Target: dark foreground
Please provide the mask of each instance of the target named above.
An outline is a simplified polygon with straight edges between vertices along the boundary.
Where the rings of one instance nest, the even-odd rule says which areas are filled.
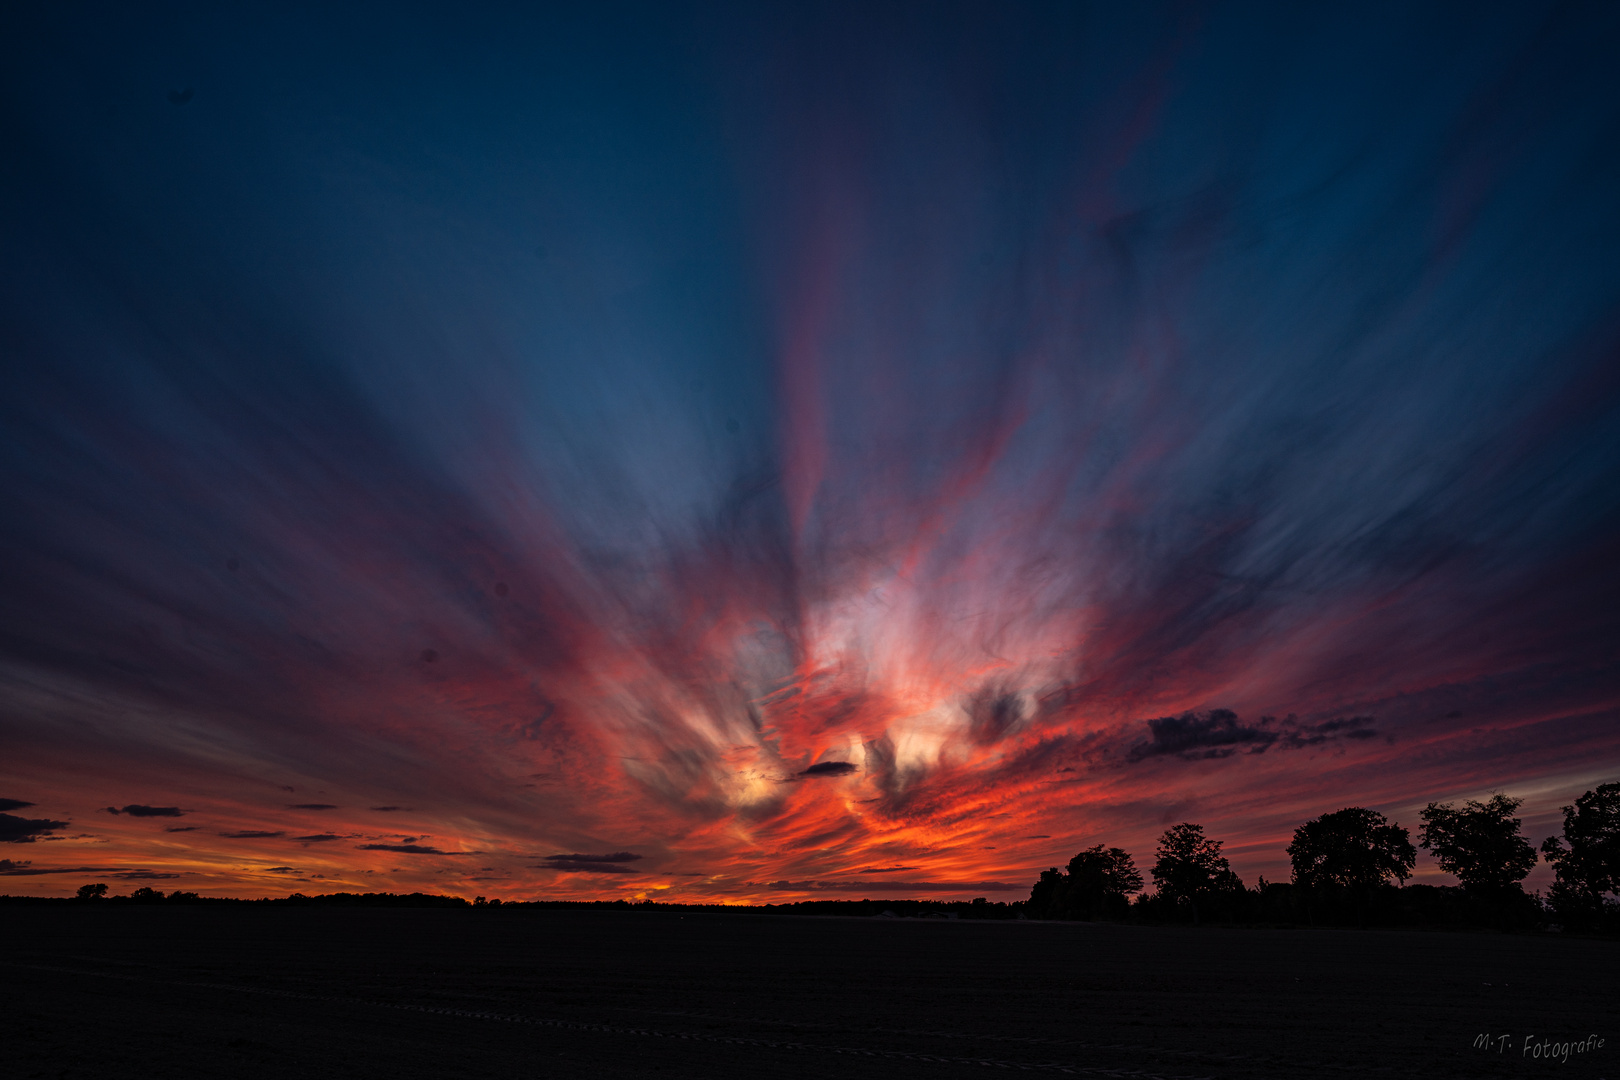
[[[1383,931],[1164,928],[1084,924],[844,919],[633,911],[123,908],[100,906],[0,909],[0,970],[7,990],[0,1076],[61,1078],[320,1077],[973,1077],[1008,1068],[1052,1075],[1155,1077],[1496,1076],[1620,1077],[1619,943],[1569,938]],[[1524,1055],[1526,1037],[1570,1043],[1594,1035],[1608,1042],[1562,1061]]]

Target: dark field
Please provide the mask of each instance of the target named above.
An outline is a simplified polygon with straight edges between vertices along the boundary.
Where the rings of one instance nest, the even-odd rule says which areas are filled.
[[[0,909],[6,996],[0,1070],[6,1077],[278,1077],[970,1077],[1005,1068],[1063,1075],[1249,1078],[1335,1075],[1620,1077],[1620,1026],[1615,1025],[1620,943],[1570,938],[1386,931],[1161,928],[1086,924],[848,919],[635,911],[66,907]],[[1563,1062],[1523,1056],[1525,1037],[1572,1042],[1592,1034],[1609,1042]],[[1510,1038],[1503,1053],[1474,1047],[1483,1033]]]

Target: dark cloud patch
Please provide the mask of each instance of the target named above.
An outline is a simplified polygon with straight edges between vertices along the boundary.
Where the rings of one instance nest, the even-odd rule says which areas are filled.
[[[407,809],[399,806],[375,806],[368,808],[375,812],[395,812]]]
[[[236,839],[280,838],[286,834],[282,831],[244,830],[234,832],[218,834],[222,837]]]
[[[950,891],[968,892],[977,891],[1026,891],[1027,885],[993,881],[958,882],[902,881],[880,879],[868,881],[826,880],[795,881],[783,880],[764,883],[761,887],[780,891],[893,892]]]
[[[33,802],[7,798],[0,798],[0,812],[26,808],[35,805]]]
[[[78,866],[34,867],[31,862],[0,859],[0,876],[31,876],[55,874],[91,874],[112,876],[127,880],[140,879],[165,879],[179,877],[181,874],[136,868],[96,866]]]
[[[266,868],[263,872],[267,873],[286,874],[295,874],[300,873],[295,868],[284,866]]]
[[[1193,713],[1147,720],[1151,738],[1132,747],[1127,756],[1132,763],[1156,756],[1174,755],[1187,759],[1226,757],[1235,752],[1238,746],[1251,745],[1268,746],[1276,740],[1277,734],[1260,726],[1247,726],[1240,723],[1235,713],[1224,709],[1217,709],[1203,714]]]
[[[970,720],[969,735],[977,745],[988,745],[999,741],[1013,730],[1024,717],[1024,705],[1021,696],[1004,687],[986,686],[970,698],[965,709]]]
[[[330,833],[323,833],[292,837],[291,839],[304,843],[312,843],[333,841],[344,838],[338,834]]]
[[[100,874],[109,872],[109,868],[99,867],[34,867],[31,862],[0,859],[0,876],[28,876],[75,872]]]
[[[196,826],[176,826],[174,827],[168,827],[163,830],[167,833],[179,833],[195,831],[200,827]]]
[[[115,815],[124,814],[136,817],[176,817],[183,816],[184,812],[177,807],[153,806],[141,804],[130,804],[120,808],[109,806],[105,808],[105,812]]]
[[[1372,729],[1373,718],[1369,715],[1334,719],[1314,726],[1296,726],[1283,732],[1280,744],[1292,747],[1313,745],[1336,738],[1369,739],[1377,737],[1378,732]],[[1291,723],[1293,718],[1289,717],[1285,724]],[[1262,723],[1273,718],[1265,717]]]
[[[21,843],[30,843],[53,831],[67,827],[68,822],[49,819],[28,819],[8,814],[0,813],[0,842]]]
[[[438,855],[455,854],[443,851],[434,847],[410,843],[403,844],[368,844],[356,846],[358,850],[368,850],[387,851],[400,853]]]
[[[304,804],[289,804],[289,808],[295,809],[319,811],[338,809],[336,805],[332,804],[318,803],[306,803]]]
[[[912,871],[920,868],[913,866],[894,866],[896,867],[874,868],[865,868],[860,870],[859,873],[866,874],[881,874],[905,871]]]
[[[539,868],[568,872],[627,874],[639,872],[622,864],[641,860],[643,856],[626,851],[598,855],[577,853],[547,856]]]
[[[1150,738],[1131,746],[1126,759],[1134,763],[1153,757],[1174,756],[1184,760],[1222,759],[1242,751],[1258,755],[1271,748],[1296,749],[1320,745],[1338,739],[1364,740],[1377,737],[1371,716],[1357,716],[1331,719],[1314,725],[1301,723],[1292,714],[1281,720],[1271,716],[1262,716],[1255,724],[1245,724],[1232,710],[1217,709],[1202,713],[1190,713],[1147,720]]]
[[[585,863],[626,863],[641,860],[643,856],[626,851],[620,851],[601,855],[575,853],[567,854],[558,854],[544,857],[548,861],[560,860]]]
[[[840,776],[844,776],[858,771],[858,766],[850,762],[836,761],[828,761],[814,764],[799,773],[795,774],[796,778],[810,778]]]

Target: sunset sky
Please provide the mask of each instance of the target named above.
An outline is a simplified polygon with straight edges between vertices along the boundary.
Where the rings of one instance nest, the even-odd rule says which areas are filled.
[[[1516,795],[1533,843],[1554,832],[1561,805],[1620,772],[1620,6],[1018,5],[660,4],[515,7],[20,5],[0,17],[0,506],[0,893],[65,895],[87,881],[246,896],[351,890],[742,903],[888,895],[1023,899],[1038,872],[1097,842],[1126,847],[1144,870],[1166,825],[1200,821],[1246,881],[1287,879],[1291,829],[1343,805],[1371,806],[1414,831],[1427,801]],[[1421,852],[1416,881],[1454,884]]]

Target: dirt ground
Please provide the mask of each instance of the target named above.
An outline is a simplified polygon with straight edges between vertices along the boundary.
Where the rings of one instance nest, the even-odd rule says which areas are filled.
[[[0,908],[0,976],[6,981],[0,1076],[54,1078],[256,1078],[943,1077],[984,1075],[990,1069],[1102,1077],[1620,1077],[1620,943],[1572,938],[1387,931],[1160,928],[1081,924],[857,919],[629,911],[142,907]],[[1561,1060],[1534,1053],[1541,1040],[1568,1044],[1591,1035],[1607,1041]]]

